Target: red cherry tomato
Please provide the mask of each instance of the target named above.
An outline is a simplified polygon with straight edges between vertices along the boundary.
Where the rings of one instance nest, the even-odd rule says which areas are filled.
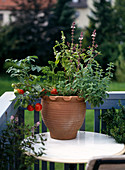
[[[31,105],[28,105],[27,110],[29,111],[33,111],[34,109],[35,108]]]
[[[42,110],[42,105],[40,103],[36,103],[35,108],[36,111],[38,111]]]
[[[20,94],[24,94],[24,90],[22,89],[17,89],[18,93]]]
[[[45,87],[44,89],[43,87],[42,92],[45,91]]]
[[[44,89],[46,88],[43,88],[42,91],[43,92],[46,94],[48,92]]]
[[[54,95],[58,94],[57,89],[53,88],[51,91],[51,94],[56,94]]]
[[[24,94],[24,90],[22,89],[20,89],[20,93],[18,94]]]

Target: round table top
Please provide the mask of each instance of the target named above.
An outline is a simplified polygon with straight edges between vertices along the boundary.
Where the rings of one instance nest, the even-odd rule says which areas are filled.
[[[75,139],[69,140],[60,140],[52,139],[49,132],[43,133],[41,133],[45,135],[42,137],[48,139],[44,142],[45,144],[45,146],[44,146],[46,150],[43,152],[47,153],[39,157],[37,157],[37,159],[46,161],[64,163],[87,163],[89,159],[90,159],[95,156],[102,156],[119,155],[123,154],[125,151],[125,149],[124,144],[118,144],[113,138],[103,134],[93,132],[79,131],[78,130],[77,136]],[[34,144],[35,151],[38,152],[40,147],[44,147],[43,146],[42,144]],[[32,154],[28,149],[27,152],[29,152]],[[38,139],[39,141],[39,137],[37,135]]]

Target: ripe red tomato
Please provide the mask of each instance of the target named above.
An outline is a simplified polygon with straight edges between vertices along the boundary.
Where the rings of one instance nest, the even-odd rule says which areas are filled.
[[[35,108],[31,105],[28,105],[27,110],[29,111],[33,111],[34,109]]]
[[[57,89],[53,88],[51,91],[51,94],[56,94],[54,95],[58,94]]]
[[[35,108],[36,111],[38,111],[42,110],[42,105],[40,103],[36,103]]]
[[[20,89],[19,94],[24,94],[24,90],[22,89]]]
[[[42,91],[43,92],[46,94],[48,92],[44,89],[46,88],[43,88]]]
[[[24,90],[22,89],[15,89],[17,90],[19,94],[24,94]]]

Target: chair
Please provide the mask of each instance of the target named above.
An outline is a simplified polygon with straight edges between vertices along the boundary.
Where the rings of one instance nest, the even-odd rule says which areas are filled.
[[[94,157],[93,159],[89,160],[89,161],[86,167],[86,170],[125,170],[125,155],[121,155],[119,156],[114,156],[108,157],[110,156],[98,157]]]

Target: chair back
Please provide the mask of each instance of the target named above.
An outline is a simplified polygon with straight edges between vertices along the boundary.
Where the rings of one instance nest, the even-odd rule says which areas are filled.
[[[89,160],[89,161],[86,167],[86,170],[125,170],[125,155],[121,155],[119,156],[114,156],[108,157],[110,156],[106,157],[107,156],[101,157],[94,157],[93,159]]]

